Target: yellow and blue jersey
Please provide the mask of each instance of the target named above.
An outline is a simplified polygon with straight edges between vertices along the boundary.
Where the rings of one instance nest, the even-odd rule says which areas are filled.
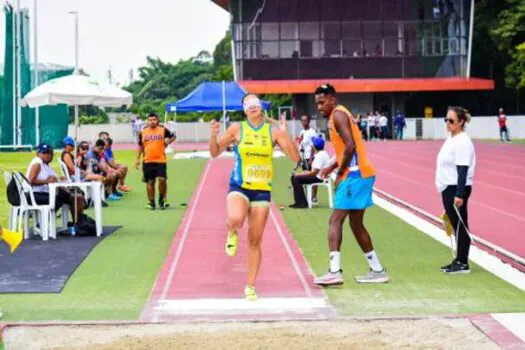
[[[241,135],[239,143],[234,148],[235,160],[235,164],[231,174],[230,185],[248,190],[271,191],[272,187],[271,184],[273,177],[273,143],[271,125],[265,122],[255,129],[248,121],[241,122]]]

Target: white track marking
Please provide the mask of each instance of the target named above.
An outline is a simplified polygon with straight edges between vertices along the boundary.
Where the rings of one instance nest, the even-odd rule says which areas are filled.
[[[192,207],[190,211],[189,216],[183,231],[182,236],[179,242],[175,256],[172,262],[169,270],[167,279],[164,286],[160,299],[166,299],[166,297],[173,281],[173,277],[184,246],[185,241],[189,232],[189,228],[193,221],[195,210],[198,205],[204,184],[205,184],[212,161],[211,159],[207,164],[204,174],[202,178]]]
[[[520,289],[525,291],[525,274],[505,263],[496,257],[480,249],[475,246],[471,246],[470,255],[471,260],[493,274]],[[400,207],[374,194],[373,197],[374,202],[382,208],[398,217],[439,242],[448,247],[449,243],[448,237],[444,231],[436,226],[421,218],[406,209]],[[436,266],[436,273],[440,273],[437,268]]]
[[[297,261],[291,250],[291,249],[279,224],[273,212],[273,208],[270,208],[270,215],[278,233],[285,249],[289,256],[295,271],[308,297],[311,298],[313,294],[311,289],[307,282],[305,277],[301,270]]]
[[[525,313],[501,313],[497,314],[490,314],[494,319],[500,323],[510,331],[518,338],[525,342]]]
[[[331,307],[324,298],[286,298],[262,298],[256,301],[248,301],[244,299],[232,298],[216,298],[194,299],[166,300],[159,302],[155,308],[156,311],[166,313],[171,316],[178,315],[206,315],[213,314],[217,315],[234,314],[247,314],[254,313],[258,314],[267,313],[310,313],[316,309],[325,309]]]

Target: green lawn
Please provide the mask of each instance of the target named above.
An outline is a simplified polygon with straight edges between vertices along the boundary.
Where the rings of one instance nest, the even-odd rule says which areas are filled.
[[[180,207],[180,203],[187,203],[197,183],[205,162],[204,160],[180,160],[169,162],[169,176],[174,180],[177,176],[180,181],[170,181],[169,199],[172,204],[177,204],[176,208],[164,211],[148,212],[144,207],[146,202],[145,189],[138,171],[130,170],[128,182],[135,190],[125,196],[119,203],[110,203],[110,207],[104,210],[104,225],[125,225],[121,229],[98,244],[69,280],[61,294],[37,294],[15,295],[0,294],[0,306],[4,313],[4,319],[9,321],[28,320],[91,320],[134,319],[138,318],[147,300],[157,274],[165,258],[174,234],[183,216],[185,207]],[[3,168],[24,168],[31,158],[31,154],[12,154],[0,153],[0,163]],[[135,152],[131,151],[116,152],[118,160],[126,164],[132,164]],[[2,203],[2,224],[6,222],[5,186],[3,180],[0,189],[0,203]],[[183,182],[180,178],[182,172],[185,176]]]
[[[373,237],[375,247],[380,259],[387,269],[392,279],[387,285],[360,285],[353,282],[353,276],[367,271],[368,266],[362,253],[358,247],[348,225],[345,226],[342,253],[342,267],[346,281],[342,288],[326,290],[330,299],[343,315],[387,315],[495,312],[525,311],[525,293],[499,279],[490,273],[475,265],[471,267],[472,271],[471,275],[448,276],[439,271],[439,267],[451,260],[450,249],[442,245],[406,223],[376,206],[367,212],[366,224]],[[328,270],[327,222],[331,212],[327,207],[325,189],[319,192],[321,208],[309,210],[299,210],[287,209],[282,212],[289,227],[314,271],[318,274],[324,273]],[[290,204],[289,175],[292,165],[287,160],[277,160],[276,167],[279,171],[275,182],[273,198],[277,204]]]
[[[450,260],[450,250],[397,218],[375,206],[367,213],[367,225],[373,236],[376,249],[392,278],[391,282],[385,285],[358,285],[352,281],[352,275],[367,271],[367,263],[346,226],[342,262],[347,282],[342,288],[326,290],[330,298],[342,315],[397,315],[525,311],[525,293],[503,282],[496,277],[474,265],[472,274],[464,276],[445,276],[437,268]],[[145,193],[139,172],[131,170],[128,182],[135,190],[118,203],[111,203],[104,213],[105,225],[125,225],[120,230],[100,243],[72,276],[61,294],[0,295],[0,305],[4,312],[4,319],[9,321],[28,320],[86,320],[137,319],[147,299],[157,274],[165,258],[176,228],[180,223],[185,210],[179,206],[167,212],[145,212]],[[319,274],[325,272],[328,266],[327,223],[330,211],[325,204],[326,194],[320,190],[321,208],[310,210],[286,210],[282,212],[289,227],[314,271]],[[173,203],[187,202],[197,183],[206,160],[172,160],[169,167],[171,182],[169,199]],[[280,158],[275,165],[277,172],[274,187],[274,199],[277,204],[290,204],[289,175],[293,164]],[[0,153],[1,168],[24,169],[33,155]],[[6,219],[5,186],[1,180],[0,190],[1,220],[5,225]],[[134,151],[117,152],[118,159],[127,164],[132,164]]]

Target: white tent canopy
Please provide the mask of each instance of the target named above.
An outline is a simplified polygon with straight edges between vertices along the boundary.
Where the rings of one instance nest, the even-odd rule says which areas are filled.
[[[71,75],[50,80],[38,86],[26,95],[21,102],[21,106],[39,107],[48,105],[65,104],[74,106],[85,105],[92,105],[104,107],[120,107],[124,105],[129,106],[132,104],[132,95],[128,92],[108,84],[102,84],[87,76],[79,75]]]

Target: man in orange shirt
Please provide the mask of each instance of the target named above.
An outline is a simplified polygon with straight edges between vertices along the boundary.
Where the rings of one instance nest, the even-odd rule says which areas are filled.
[[[330,266],[328,273],[315,279],[314,283],[324,286],[344,284],[340,262],[340,249],[342,241],[342,226],[348,215],[351,229],[366,258],[370,268],[369,274],[354,278],[359,283],[386,283],[389,279],[374,250],[371,238],[363,222],[365,210],[373,205],[372,194],[375,177],[375,171],[367,156],[364,142],[359,129],[354,120],[350,111],[343,106],[337,104],[335,88],[329,84],[324,84],[315,90],[315,99],[318,110],[323,117],[329,119],[328,125],[331,141],[335,150],[336,160],[332,165],[321,171],[321,177],[327,177],[337,168],[337,175],[335,183],[335,197],[334,212],[330,218],[329,230]]]
[[[155,113],[148,114],[148,126],[143,129],[139,134],[138,141],[139,146],[137,154],[137,158],[135,166],[138,171],[140,163],[141,156],[144,155],[142,168],[143,172],[143,180],[146,184],[147,193],[149,202],[146,206],[147,209],[156,210],[155,199],[155,182],[158,177],[159,183],[159,199],[158,203],[161,210],[165,209],[170,205],[166,202],[167,184],[167,169],[166,165],[167,161],[165,150],[168,145],[175,141],[176,137],[170,130],[159,124],[159,116]]]

